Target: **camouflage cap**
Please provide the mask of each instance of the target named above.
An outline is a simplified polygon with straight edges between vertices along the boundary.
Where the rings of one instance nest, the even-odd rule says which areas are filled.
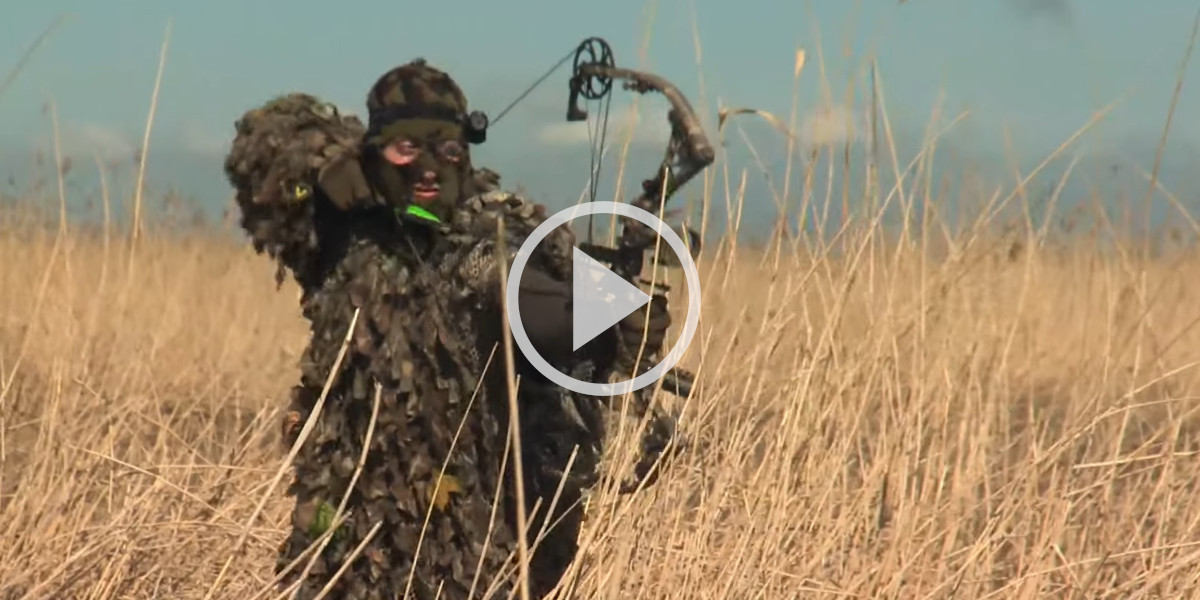
[[[389,137],[389,127],[400,120],[415,118],[445,120],[463,124],[467,113],[467,100],[461,89],[447,73],[427,65],[425,59],[419,58],[387,72],[376,81],[367,96],[368,123],[367,142],[375,144]]]

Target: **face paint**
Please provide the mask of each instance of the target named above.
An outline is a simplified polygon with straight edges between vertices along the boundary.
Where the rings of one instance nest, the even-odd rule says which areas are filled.
[[[431,215],[439,220],[448,218],[453,207],[462,199],[470,169],[470,164],[461,125],[435,120],[412,119],[395,122],[382,132],[385,141],[378,149],[376,180],[385,196],[398,207],[411,208],[407,213],[424,218]]]

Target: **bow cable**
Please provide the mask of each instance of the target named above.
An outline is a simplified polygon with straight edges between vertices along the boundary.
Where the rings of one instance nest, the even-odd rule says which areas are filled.
[[[604,96],[598,127],[600,131],[600,137],[598,145],[589,126],[589,143],[591,147],[591,161],[589,191],[589,202],[595,202],[598,191],[598,184],[603,160],[604,158],[612,94]],[[593,243],[594,231],[594,213],[588,215],[587,243]]]
[[[606,42],[593,38],[575,47],[553,65],[504,108],[491,122],[489,126],[493,126],[570,59],[575,58],[575,70],[582,64],[603,64],[605,57],[611,61],[611,51]],[[591,151],[589,176],[589,202],[594,202],[598,192],[598,183],[606,144],[611,101],[611,94],[604,93],[601,116],[597,125],[599,129],[599,144],[596,143],[596,136],[589,124],[588,131],[589,146]],[[594,235],[594,214],[588,216],[588,228],[587,237],[588,243],[592,243]],[[600,47],[601,57],[596,57],[596,49],[589,44],[594,40],[601,42]],[[580,59],[584,57],[585,51],[592,56],[586,63],[581,63]]]
[[[490,126],[494,126],[513,108],[531,93],[551,75],[576,54],[575,48],[558,61],[532,84],[525,89],[518,97],[511,102],[500,112],[498,116],[491,120]]]

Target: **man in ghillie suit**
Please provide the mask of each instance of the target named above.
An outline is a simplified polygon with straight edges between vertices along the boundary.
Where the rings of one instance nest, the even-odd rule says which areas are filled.
[[[299,583],[299,598],[312,598],[343,568],[327,598],[477,598],[491,588],[502,599],[514,588],[518,529],[508,432],[509,412],[501,338],[503,331],[499,258],[508,266],[524,238],[546,217],[541,207],[493,189],[495,175],[472,168],[467,143],[483,141],[479,120],[468,114],[465,96],[449,76],[417,60],[384,74],[367,95],[368,127],[305,94],[285,95],[243,115],[225,166],[255,250],[277,259],[279,283],[289,270],[302,290],[301,305],[312,331],[283,432],[290,448],[313,413],[353,320],[354,332],[322,408],[294,460],[292,532],[281,549],[277,570],[290,568],[285,584]],[[530,567],[531,591],[541,597],[557,584],[575,553],[583,491],[594,482],[603,429],[598,398],[579,396],[545,383],[521,361],[520,417],[526,510],[536,511],[527,537],[532,547],[544,525],[550,529],[534,547]],[[520,309],[531,315],[526,331],[542,357],[563,367],[628,363],[642,341],[644,315],[639,312],[576,353],[571,353],[571,231],[561,227],[539,245],[521,281]],[[654,303],[645,352],[657,351],[669,322],[664,306]],[[349,517],[327,537],[327,545],[308,567],[310,546],[319,546],[342,504]],[[498,220],[504,220],[508,255],[499,257],[496,236]]]

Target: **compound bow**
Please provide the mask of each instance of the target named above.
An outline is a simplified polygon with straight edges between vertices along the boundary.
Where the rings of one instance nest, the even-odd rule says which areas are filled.
[[[624,89],[639,93],[656,92],[663,94],[671,106],[667,116],[671,131],[664,156],[655,174],[642,182],[642,193],[630,203],[653,214],[662,214],[665,204],[677,190],[713,163],[715,153],[692,106],[674,84],[654,74],[616,67],[610,45],[601,38],[593,37],[585,40],[575,49],[573,69],[569,84],[567,120],[571,122],[586,121],[589,113],[580,106],[580,99],[599,100],[611,94],[613,79],[625,80]],[[614,272],[634,284],[651,284],[654,296],[670,291],[666,284],[641,278],[646,252],[654,247],[657,237],[654,229],[635,219],[621,216],[616,248],[590,243],[579,244],[580,250],[598,260],[609,263]],[[649,406],[642,406],[655,414],[643,439],[643,456],[635,467],[636,479],[622,486],[621,491],[628,494],[643,485],[653,485],[660,471],[656,467],[673,439],[678,444],[683,442],[675,437],[675,419]],[[683,397],[690,396],[695,376],[680,368],[673,368],[663,379],[663,388]],[[684,228],[695,250],[699,245],[699,236]],[[594,182],[598,174],[594,168],[592,175]],[[658,357],[647,357],[653,362]]]
[[[591,37],[586,39],[497,115],[496,122],[501,118],[568,59],[574,58],[569,85],[567,120],[571,122],[586,121],[589,115],[580,105],[580,100],[600,100],[610,96],[613,79],[625,80],[624,89],[639,93],[658,92],[672,105],[667,116],[671,131],[663,159],[654,175],[642,182],[642,193],[630,203],[652,214],[661,214],[665,204],[677,190],[714,162],[715,153],[691,104],[674,84],[657,75],[616,66],[610,45],[603,38]],[[657,241],[656,231],[635,219],[621,217],[616,247],[597,245],[590,242],[579,244],[579,249],[597,260],[608,263],[614,272],[633,284],[652,284],[652,294],[659,296],[670,290],[668,285],[640,278],[646,253]],[[654,484],[659,470],[653,467],[675,437],[673,418],[654,410],[651,428],[643,442],[643,458],[635,468],[642,484],[626,484],[621,491],[627,493],[640,486]],[[695,378],[692,374],[676,366],[663,379],[663,388],[683,397],[690,396]],[[694,251],[699,247],[699,235],[684,228]],[[594,196],[597,165],[593,165],[592,192]]]
[[[573,70],[569,83],[567,120],[573,122],[587,120],[588,112],[580,106],[580,99],[599,100],[611,94],[613,79],[625,80],[624,88],[638,93],[657,92],[662,94],[672,106],[667,116],[671,131],[664,157],[655,174],[642,182],[642,193],[630,203],[653,214],[660,214],[665,204],[677,190],[714,162],[715,153],[691,104],[675,85],[657,75],[615,66],[611,47],[603,38],[592,37],[583,41],[575,50]],[[652,249],[656,241],[655,231],[636,219],[620,217],[621,228],[615,248],[591,243],[580,244],[580,249],[597,260],[609,263],[615,272],[632,283],[654,284],[656,293],[669,291],[669,287],[660,282],[652,282],[641,278],[646,252]],[[664,387],[682,396],[688,396],[694,381],[693,375],[681,369],[673,369],[664,379]],[[694,249],[699,245],[698,236],[686,230]]]
[[[585,121],[590,114],[580,106],[580,100],[600,100],[610,96],[613,79],[625,80],[624,88],[639,93],[660,92],[672,106],[667,116],[671,131],[664,157],[655,174],[642,182],[642,193],[630,203],[653,214],[660,214],[665,204],[677,190],[710,165],[715,160],[715,153],[691,104],[674,84],[657,75],[616,66],[611,47],[603,38],[589,37],[559,61],[497,115],[491,126],[496,123],[568,59],[574,58],[569,85],[567,116],[569,122]],[[654,231],[643,222],[621,216],[616,248],[591,243],[589,230],[589,242],[578,245],[581,250],[599,261],[608,263],[615,273],[634,284],[652,284],[655,296],[670,290],[669,285],[640,278],[646,252],[654,247],[657,238]],[[694,383],[694,375],[680,368],[674,368],[663,378],[664,388],[682,396],[688,396]],[[694,254],[700,244],[699,234],[684,228]],[[596,165],[592,165],[592,200],[595,193]]]

